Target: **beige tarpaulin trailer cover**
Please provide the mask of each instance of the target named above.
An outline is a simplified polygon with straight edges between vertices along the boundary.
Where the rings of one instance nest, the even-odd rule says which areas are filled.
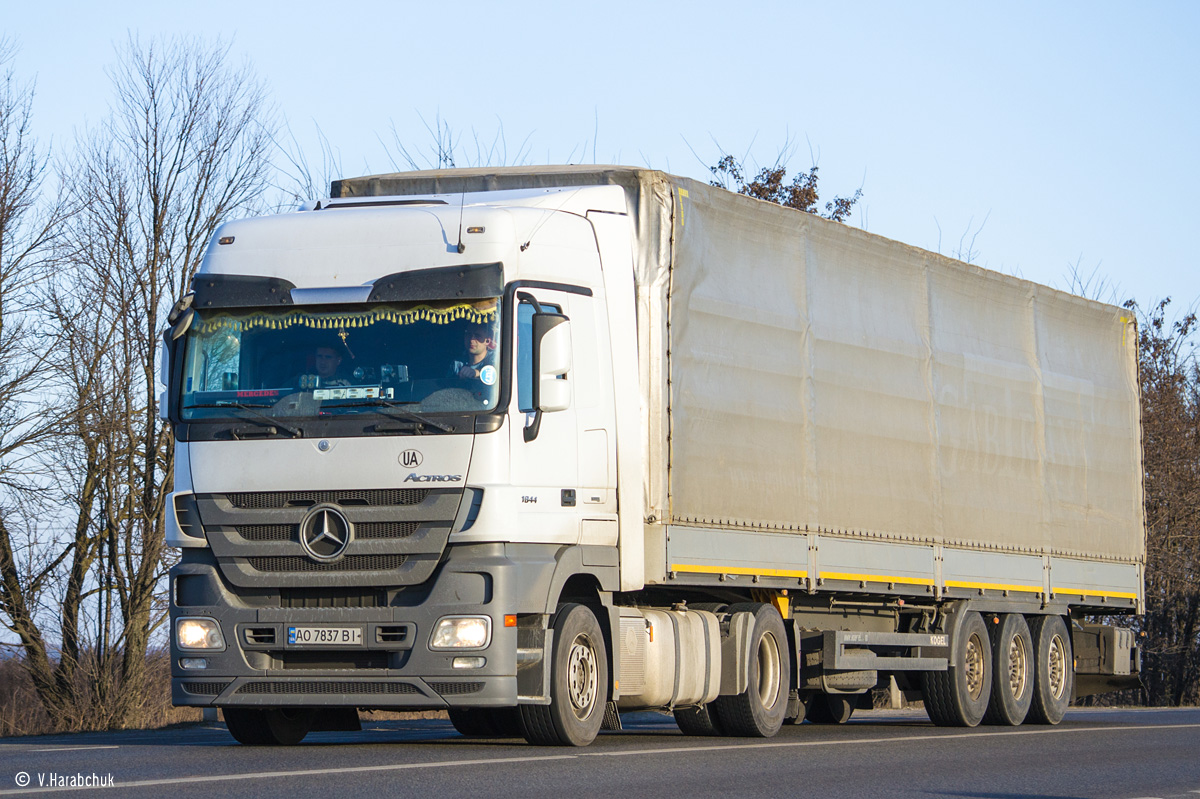
[[[661,172],[617,167],[544,167],[416,172],[337,181],[334,196],[403,195],[614,184],[624,186],[635,225],[639,339],[649,470],[645,477],[647,514],[677,524],[780,532],[818,531],[826,535],[1143,563],[1144,543],[1136,330],[1129,312],[938,255],[844,225]]]

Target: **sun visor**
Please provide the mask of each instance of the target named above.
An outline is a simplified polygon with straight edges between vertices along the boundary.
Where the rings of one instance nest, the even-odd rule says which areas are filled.
[[[262,276],[214,274],[196,274],[193,279],[192,286],[196,296],[194,307],[201,309],[212,308],[257,307],[293,304],[291,292],[295,285],[286,279]]]
[[[442,267],[401,272],[377,279],[368,298],[369,302],[385,302],[429,300],[480,299],[500,296],[503,291],[502,263]]]

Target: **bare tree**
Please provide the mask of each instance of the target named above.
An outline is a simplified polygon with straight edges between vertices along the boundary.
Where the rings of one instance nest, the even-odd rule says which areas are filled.
[[[313,163],[290,126],[285,123],[286,141],[274,140],[275,149],[287,164],[278,170],[275,188],[278,200],[272,204],[276,212],[292,211],[298,204],[326,196],[333,181],[344,174],[339,155],[318,125],[316,131],[320,156],[319,166]]]
[[[35,684],[48,713],[65,714],[72,704],[76,660],[71,650],[74,630],[70,607],[81,583],[76,582],[80,553],[42,526],[36,452],[54,430],[54,410],[43,403],[50,373],[46,354],[52,350],[52,333],[38,307],[39,290],[48,276],[52,247],[67,214],[65,203],[42,196],[49,160],[31,133],[34,84],[19,81],[11,65],[14,49],[9,42],[0,39],[0,620],[18,638],[23,664]],[[61,618],[60,634],[66,656],[57,656],[41,626],[43,617]],[[61,608],[50,596],[65,561],[70,569]]]
[[[1145,701],[1153,705],[1176,705],[1200,703],[1200,374],[1191,340],[1197,329],[1197,315],[1192,311],[1171,322],[1168,317],[1169,298],[1144,311],[1132,302],[1126,304],[1139,315],[1139,366],[1141,386],[1147,544],[1146,585],[1147,609],[1139,624],[1143,633]]]
[[[432,125],[421,115],[421,121],[429,135],[430,142],[426,149],[405,143],[394,122],[391,125],[391,144],[379,139],[396,170],[446,169],[458,167],[512,166],[529,164],[531,132],[526,135],[516,150],[510,154],[503,123],[499,120],[492,136],[482,136],[475,128],[471,129],[472,147],[464,146],[462,131],[456,131],[438,112]]]
[[[55,354],[61,385],[72,404],[65,416],[72,478],[68,493],[76,528],[97,544],[92,572],[97,673],[93,683],[103,725],[119,727],[133,723],[141,699],[146,653],[153,631],[165,618],[159,593],[167,564],[162,513],[174,456],[173,440],[157,414],[159,339],[167,310],[186,290],[216,227],[230,217],[253,210],[270,183],[271,110],[250,68],[230,65],[228,46],[185,39],[144,43],[132,38],[119,49],[117,65],[110,73],[116,97],[109,115],[98,128],[82,136],[64,180],[79,211],[67,228],[63,264],[48,302],[69,343]]]
[[[819,201],[819,167],[814,156],[812,165],[807,172],[796,172],[790,182],[786,182],[788,162],[795,148],[789,139],[771,167],[762,167],[752,180],[745,178],[744,160],[724,152],[716,165],[708,167],[714,178],[711,185],[729,189],[745,195],[799,210],[839,222],[846,220],[863,194],[861,187],[850,197],[836,196],[825,204],[823,213]]]

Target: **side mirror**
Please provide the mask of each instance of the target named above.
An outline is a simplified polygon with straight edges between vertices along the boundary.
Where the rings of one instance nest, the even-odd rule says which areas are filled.
[[[538,436],[542,412],[555,412],[567,409],[570,405],[570,382],[565,378],[571,367],[571,339],[569,318],[560,313],[539,311],[532,316],[533,352],[532,370],[534,375],[533,396],[534,417],[531,423],[524,428],[524,441],[531,441]]]
[[[195,314],[195,310],[187,307],[178,317],[170,329],[170,336],[172,341],[177,340],[185,334],[194,320]]]
[[[545,412],[555,412],[567,409],[570,404],[570,382],[565,378],[571,367],[571,335],[569,319],[559,314],[547,314],[534,316],[534,335],[538,349],[537,364],[538,386],[535,408]]]

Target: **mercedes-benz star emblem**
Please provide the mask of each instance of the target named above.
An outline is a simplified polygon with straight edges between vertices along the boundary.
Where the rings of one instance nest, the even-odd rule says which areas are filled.
[[[325,562],[336,560],[343,554],[352,537],[352,526],[346,518],[335,506],[321,505],[312,509],[302,522],[300,528],[300,542],[309,556],[315,560]]]

